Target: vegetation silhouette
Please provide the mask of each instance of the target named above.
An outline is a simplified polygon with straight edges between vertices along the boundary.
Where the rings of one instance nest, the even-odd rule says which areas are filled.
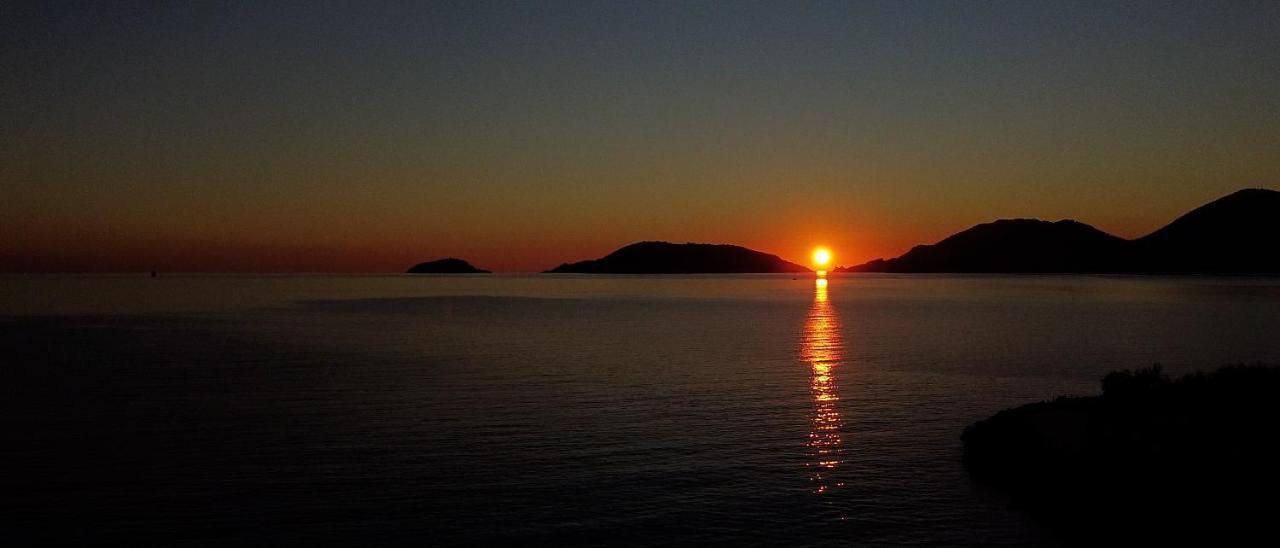
[[[1101,397],[1066,397],[1009,409],[965,428],[963,462],[973,478],[1008,492],[1014,505],[1023,507],[1072,540],[1088,542],[1113,542],[1194,540],[1220,542],[1270,532],[1272,500],[1280,486],[1280,397],[1280,367],[1227,365],[1210,374],[1199,372],[1171,380],[1158,365],[1143,370],[1112,372],[1103,379]]]
[[[438,273],[449,274],[472,273],[490,273],[490,271],[476,268],[468,262],[464,260],[455,258],[446,258],[437,260],[420,263],[413,266],[406,271],[406,273]]]
[[[1149,235],[1133,240],[1126,240],[1073,220],[1053,222],[1031,219],[1000,220],[975,226],[931,245],[918,245],[903,255],[892,259],[877,259],[860,265],[838,268],[837,272],[903,272],[1040,273],[1167,273],[1280,274],[1280,254],[1270,252],[1280,240],[1280,192],[1264,189],[1244,189],[1199,207]]]
[[[563,264],[546,272],[553,273],[608,273],[633,274],[733,273],[787,273],[810,272],[809,268],[786,261],[777,256],[734,245],[691,243],[678,244],[658,241],[647,241],[627,245],[599,259]]]

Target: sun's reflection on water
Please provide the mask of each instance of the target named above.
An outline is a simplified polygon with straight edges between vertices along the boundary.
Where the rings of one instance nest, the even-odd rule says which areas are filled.
[[[828,279],[820,277],[816,280],[814,299],[804,326],[800,348],[801,359],[811,367],[810,381],[811,395],[813,408],[808,446],[810,451],[807,465],[810,469],[814,492],[821,495],[834,487],[843,486],[842,482],[833,482],[832,476],[842,464],[843,444],[841,436],[842,423],[838,407],[838,397],[836,379],[836,369],[841,363],[843,350],[838,317],[828,298]]]

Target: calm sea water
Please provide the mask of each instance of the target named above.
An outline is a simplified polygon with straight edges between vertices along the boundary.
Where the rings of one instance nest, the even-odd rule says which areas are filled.
[[[526,544],[1013,544],[1056,542],[998,494],[971,483],[959,462],[962,427],[1004,408],[1065,394],[1094,394],[1105,372],[1160,362],[1175,373],[1236,362],[1280,362],[1280,280],[1262,279],[858,275],[832,278],[827,284],[788,276],[203,277],[53,276],[0,278],[0,460],[0,526],[7,541],[138,545],[313,544],[381,545]]]

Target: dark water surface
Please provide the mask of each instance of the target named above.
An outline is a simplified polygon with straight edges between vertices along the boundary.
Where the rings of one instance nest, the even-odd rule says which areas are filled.
[[[999,545],[1056,542],[999,496],[971,483],[959,462],[962,427],[1003,408],[1065,394],[1093,394],[1106,371],[1162,363],[1174,373],[1235,362],[1280,362],[1280,280],[1190,278],[855,276],[833,278],[826,286],[786,276],[597,277],[567,276],[358,277],[0,277],[0,459],[0,512],[4,538],[16,542],[163,544],[667,544],[722,543],[789,545],[930,543]]]

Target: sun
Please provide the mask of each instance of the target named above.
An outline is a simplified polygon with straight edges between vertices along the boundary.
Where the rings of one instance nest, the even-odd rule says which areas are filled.
[[[814,249],[812,256],[815,265],[824,270],[831,262],[831,252],[825,248],[820,247]]]

